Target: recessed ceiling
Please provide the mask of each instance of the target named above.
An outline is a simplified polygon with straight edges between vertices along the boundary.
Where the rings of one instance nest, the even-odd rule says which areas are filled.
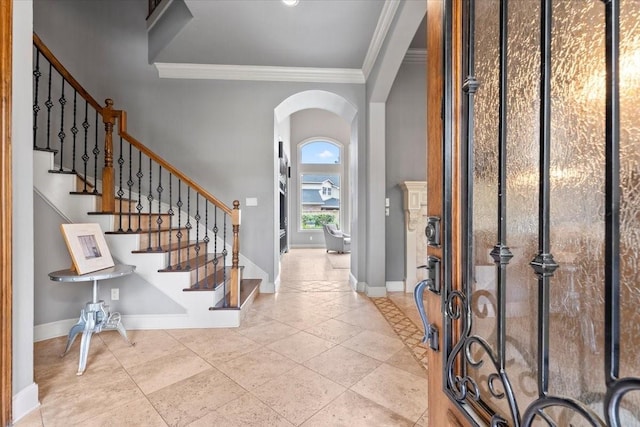
[[[157,56],[155,62],[200,64],[361,69],[386,1],[380,0],[301,0],[296,7],[287,7],[279,0],[184,0],[194,17]]]

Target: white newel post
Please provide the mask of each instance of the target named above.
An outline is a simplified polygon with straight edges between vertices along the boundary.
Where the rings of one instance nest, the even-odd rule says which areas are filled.
[[[424,270],[418,271],[417,267],[426,263],[426,238],[424,231],[427,221],[427,183],[424,181],[406,181],[401,184],[404,194],[405,226],[405,239],[406,245],[405,256],[405,292],[413,292],[415,285],[424,278]]]

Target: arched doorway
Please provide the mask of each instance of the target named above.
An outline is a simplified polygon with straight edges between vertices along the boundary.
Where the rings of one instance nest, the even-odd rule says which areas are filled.
[[[291,159],[292,144],[290,139],[292,115],[303,110],[316,109],[327,111],[334,114],[344,120],[349,127],[348,156],[348,165],[345,165],[345,173],[350,184],[348,194],[343,195],[343,204],[347,206],[348,218],[344,219],[352,233],[352,259],[350,280],[353,287],[357,283],[358,271],[363,271],[360,266],[364,264],[364,254],[359,255],[358,246],[359,233],[354,225],[358,210],[357,202],[358,184],[358,114],[356,107],[341,96],[331,92],[319,90],[311,90],[294,94],[281,102],[274,110],[274,184],[274,209],[279,210],[273,214],[275,218],[280,218],[280,185],[280,157],[283,151]],[[275,274],[274,291],[276,291],[280,281],[280,224],[274,224],[274,241],[278,247],[274,247],[274,270]],[[291,227],[291,221],[287,226]]]

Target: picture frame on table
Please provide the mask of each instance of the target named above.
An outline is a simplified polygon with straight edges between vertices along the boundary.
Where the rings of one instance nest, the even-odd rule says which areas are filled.
[[[61,231],[63,236],[72,260],[72,265],[71,269],[80,275],[100,270],[114,266],[115,264],[105,240],[104,235],[99,224],[95,223],[77,223],[75,224],[61,224]]]

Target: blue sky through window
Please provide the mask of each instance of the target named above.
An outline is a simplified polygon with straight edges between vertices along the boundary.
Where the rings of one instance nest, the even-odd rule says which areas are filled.
[[[340,164],[340,151],[339,147],[332,143],[325,141],[315,141],[303,145],[301,148],[301,163],[306,164]]]

